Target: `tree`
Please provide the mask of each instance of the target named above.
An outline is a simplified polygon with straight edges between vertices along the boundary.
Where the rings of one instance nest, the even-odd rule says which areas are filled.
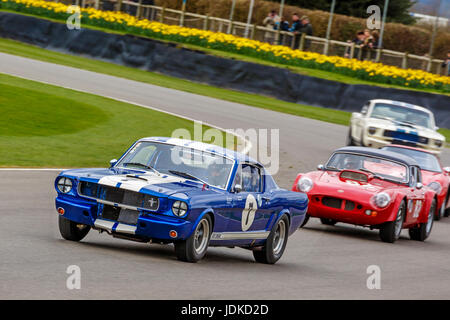
[[[378,5],[383,11],[385,0],[337,0],[336,3],[335,12],[340,14],[358,17],[367,17],[368,15],[366,11],[369,5]],[[390,22],[397,22],[405,24],[411,24],[415,22],[415,19],[409,14],[409,10],[416,2],[416,0],[390,0],[388,9],[387,20]],[[286,0],[286,4],[297,6],[307,9],[329,11],[331,6],[331,0]],[[273,0],[279,2],[281,0]]]

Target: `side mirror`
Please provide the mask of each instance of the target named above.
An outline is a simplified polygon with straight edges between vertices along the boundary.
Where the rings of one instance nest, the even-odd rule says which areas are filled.
[[[236,193],[240,193],[242,190],[242,186],[240,184],[236,184],[233,189],[234,192]]]
[[[450,167],[445,167],[443,168],[444,172],[446,172],[448,174],[450,174]]]
[[[352,117],[356,118],[364,116],[363,115],[363,114],[359,112],[353,112],[352,115]]]
[[[110,168],[114,166],[118,161],[117,159],[113,159],[111,160],[110,160],[109,164],[110,162]]]
[[[320,164],[317,166],[317,168],[318,170],[323,171],[324,169],[324,165]]]
[[[422,189],[423,188],[423,184],[419,182],[416,184],[416,188],[418,189]]]

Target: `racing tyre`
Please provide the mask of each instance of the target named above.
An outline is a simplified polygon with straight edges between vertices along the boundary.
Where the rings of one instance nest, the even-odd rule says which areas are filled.
[[[320,218],[321,223],[325,225],[334,226],[337,222],[336,220],[325,218]]]
[[[444,217],[449,217],[450,215],[450,208],[447,208],[444,212]],[[449,191],[447,195],[446,202],[445,201],[446,205],[443,207],[447,206],[448,202],[449,204],[450,198],[450,191]],[[449,189],[450,190],[450,186]]]
[[[394,221],[387,222],[383,224],[380,228],[379,235],[383,242],[392,243],[399,239],[401,232],[405,215],[406,204],[403,200],[397,213],[396,218]]]
[[[433,199],[429,212],[427,222],[425,223],[420,224],[420,226],[413,228],[409,229],[409,234],[411,239],[414,240],[418,241],[422,241],[426,240],[429,236],[431,232],[433,224],[435,212],[436,210],[436,201],[437,200]]]
[[[178,259],[182,261],[194,263],[202,259],[205,255],[210,241],[212,230],[212,223],[210,215],[205,215],[199,222],[191,236],[186,240],[174,242],[176,255]]]
[[[356,145],[352,137],[351,130],[352,129],[349,129],[347,137],[346,144],[348,146],[356,146]]]
[[[305,214],[305,217],[302,223],[299,228],[300,228],[304,227],[307,223],[309,221],[310,217],[308,214]]]
[[[72,241],[79,241],[83,239],[88,233],[90,231],[91,227],[87,225],[77,223],[67,219],[61,216],[59,216],[59,222],[58,220],[60,234],[64,239]]]
[[[438,209],[440,210],[436,210],[436,213],[438,213],[434,215],[434,220],[436,221],[440,221],[443,216],[444,218],[445,213],[446,201],[444,200],[440,208]]]
[[[270,264],[274,264],[280,259],[283,254],[288,240],[289,228],[289,220],[287,216],[283,215],[272,229],[270,233],[262,250],[258,251],[253,251],[253,255],[256,261],[260,263]]]

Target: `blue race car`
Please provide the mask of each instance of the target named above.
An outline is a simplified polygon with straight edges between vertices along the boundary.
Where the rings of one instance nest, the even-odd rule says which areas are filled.
[[[119,160],[112,160],[109,169],[75,169],[61,172],[54,183],[57,191],[56,206],[59,216],[59,227],[62,238],[78,242],[85,237],[91,228],[107,233],[115,237],[137,241],[166,244],[173,243],[178,260],[196,262],[205,256],[208,246],[242,247],[252,250],[257,262],[273,264],[280,259],[286,247],[288,236],[297,230],[304,220],[309,200],[305,194],[280,189],[261,164],[247,156],[227,149],[194,141],[171,138],[152,137],[141,139],[134,143]]]

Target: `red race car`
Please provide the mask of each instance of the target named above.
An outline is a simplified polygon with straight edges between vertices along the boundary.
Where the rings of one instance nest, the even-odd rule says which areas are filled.
[[[325,166],[319,164],[318,171],[298,175],[291,190],[306,193],[310,199],[306,218],[315,217],[319,218],[323,224],[332,225],[341,222],[378,229],[381,241],[392,243],[399,239],[402,229],[409,229],[410,239],[424,241],[431,233],[437,202],[437,197],[435,191],[423,186],[420,167],[414,159],[401,154],[372,148],[358,147],[346,147],[335,150]]]
[[[423,149],[401,145],[390,145],[381,149],[399,153],[410,157],[416,160],[421,169],[422,173],[423,184],[437,192],[437,209],[435,217],[435,220],[440,220],[443,216],[448,217],[450,213],[450,167],[443,168],[437,156]]]

